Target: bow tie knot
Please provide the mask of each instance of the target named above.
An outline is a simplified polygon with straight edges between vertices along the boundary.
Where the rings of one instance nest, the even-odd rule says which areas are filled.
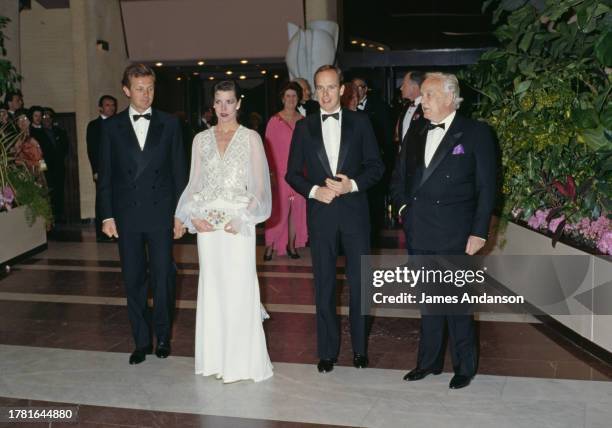
[[[429,131],[434,129],[437,128],[441,128],[443,131],[445,128],[445,123],[434,124],[430,123],[427,126],[427,130]]]
[[[339,112],[335,112],[337,113],[327,114],[323,113],[322,116],[322,121],[324,121],[328,119],[329,117],[333,117],[334,119],[339,120]]]
[[[143,119],[150,120],[151,118],[151,113],[147,113],[145,114],[135,114],[132,116],[134,121],[138,121],[141,118],[145,118]]]

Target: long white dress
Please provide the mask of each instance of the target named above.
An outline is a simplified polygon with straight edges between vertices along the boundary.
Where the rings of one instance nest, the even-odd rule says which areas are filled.
[[[226,383],[250,379],[256,382],[271,377],[273,368],[267,351],[260,306],[260,297],[256,266],[255,225],[269,217],[271,209],[271,195],[268,166],[261,138],[256,132],[239,126],[222,157],[218,150],[213,128],[197,134],[193,142],[191,169],[189,183],[179,201],[176,215],[186,226],[191,233],[197,233],[191,221],[192,218],[204,218],[219,229],[212,232],[198,233],[197,239],[200,271],[199,276],[196,319],[195,354],[195,373],[206,376],[215,375]],[[229,220],[238,233],[234,235],[222,229]]]

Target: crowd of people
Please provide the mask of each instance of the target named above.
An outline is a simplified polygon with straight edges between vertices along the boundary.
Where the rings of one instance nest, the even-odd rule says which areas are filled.
[[[56,224],[65,221],[64,210],[64,201],[66,170],[66,163],[69,147],[67,132],[54,121],[55,113],[51,107],[33,106],[28,109],[24,108],[23,95],[17,91],[10,91],[5,96],[4,102],[0,106],[0,132],[9,136],[15,136],[16,140],[11,149],[18,164],[25,166],[35,179],[38,184],[48,189],[54,221]]]

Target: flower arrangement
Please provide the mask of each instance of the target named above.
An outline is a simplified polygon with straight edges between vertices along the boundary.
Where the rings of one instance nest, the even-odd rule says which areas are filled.
[[[551,235],[553,247],[559,239],[589,246],[592,251],[611,255],[612,209],[612,99],[612,1],[590,0],[553,1],[549,0],[486,0],[482,8],[492,11],[499,46],[485,53],[476,64],[461,74],[462,80],[481,94],[473,112],[474,116],[489,123],[496,130],[502,153],[502,197],[500,204],[502,219],[516,221]]]

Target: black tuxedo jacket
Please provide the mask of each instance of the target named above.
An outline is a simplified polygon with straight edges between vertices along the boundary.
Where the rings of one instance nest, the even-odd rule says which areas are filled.
[[[418,129],[422,129],[422,128],[427,121],[423,115],[423,111],[421,103],[419,103],[415,110],[411,119],[410,125],[408,129],[415,127]],[[402,139],[403,130],[404,132],[403,125],[404,119],[409,107],[405,105],[398,119],[398,136],[401,142],[408,137],[408,132]]]
[[[408,247],[415,250],[452,251],[465,248],[469,235],[487,238],[491,214],[495,204],[497,168],[497,146],[489,127],[484,123],[466,118],[457,114],[427,168],[423,165],[428,121],[412,124],[403,142],[391,181],[391,194],[396,208],[406,207],[402,210]]]
[[[293,188],[307,199],[308,214],[307,218],[309,227],[325,227],[331,221],[330,210],[340,209],[340,218],[349,227],[361,228],[365,230],[369,227],[368,205],[366,191],[379,181],[384,171],[373,130],[367,117],[361,113],[342,109],[341,139],[336,173],[344,174],[357,183],[358,191],[345,194],[336,198],[329,205],[308,197],[313,185],[325,186],[325,179],[334,177],[328,160],[323,140],[320,114],[311,115],[297,122],[292,139],[286,176],[286,180]]]
[[[86,137],[87,151],[88,157],[92,170],[93,175],[98,173],[99,155],[100,144],[101,140],[102,128],[102,124],[104,120],[101,116],[89,122],[87,129]]]
[[[306,112],[307,117],[308,116],[312,114],[319,114],[320,112],[320,107],[319,103],[315,100],[309,99],[309,100],[303,103],[302,105],[303,106]]]
[[[126,108],[123,112],[105,120],[102,126],[102,134],[99,155],[97,190],[100,204],[100,215],[102,219],[114,218],[120,235],[123,230],[140,232],[173,228],[173,217],[177,203],[187,181],[185,160],[180,125],[177,118],[161,111],[153,109],[144,149],[141,150]]]
[[[392,134],[393,130],[390,107],[381,99],[369,94],[363,112],[367,114],[371,121],[378,143],[381,148],[386,149],[392,144]]]

